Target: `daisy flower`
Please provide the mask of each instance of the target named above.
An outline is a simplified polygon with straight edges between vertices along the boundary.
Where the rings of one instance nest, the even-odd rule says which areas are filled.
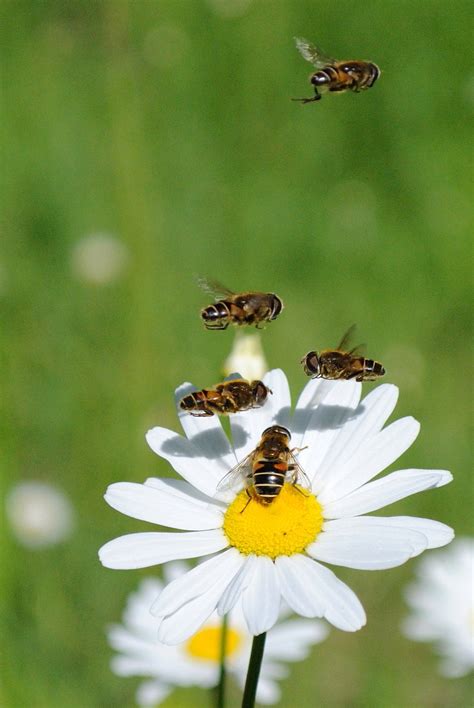
[[[137,703],[142,706],[157,705],[177,686],[196,686],[208,688],[217,686],[219,679],[222,620],[214,611],[198,631],[183,644],[169,646],[157,641],[157,620],[150,615],[150,607],[165,587],[161,580],[149,578],[141,582],[137,591],[129,596],[123,619],[123,624],[112,626],[108,632],[109,643],[119,653],[112,659],[111,668],[117,675],[148,677],[138,688],[136,696]],[[327,636],[328,626],[324,623],[312,620],[288,619],[278,623],[269,633],[257,691],[257,700],[264,704],[276,703],[280,697],[280,690],[276,680],[287,676],[287,669],[281,662],[302,660],[308,655],[311,645],[320,642]],[[240,602],[229,613],[226,638],[226,671],[234,677],[240,685],[244,686],[252,639],[248,634]],[[165,582],[169,582],[182,576],[189,569],[183,564],[173,563],[165,565],[164,572]]]
[[[295,613],[310,618],[324,618],[340,630],[357,631],[367,622],[363,608],[355,594],[325,563],[366,570],[396,567],[427,549],[447,544],[453,537],[452,529],[434,520],[404,516],[383,517],[366,515],[416,492],[442,486],[453,479],[448,471],[404,469],[373,480],[383,469],[395,461],[415,440],[420,426],[412,417],[403,418],[382,429],[397,402],[398,388],[387,384],[377,387],[360,402],[361,384],[353,381],[311,380],[303,389],[292,415],[288,381],[281,370],[273,370],[262,379],[273,392],[263,407],[229,417],[233,444],[229,442],[218,417],[197,418],[177,410],[186,437],[157,426],[145,436],[151,449],[169,462],[183,480],[149,478],[144,484],[118,483],[109,486],[105,498],[111,507],[131,517],[181,531],[133,533],[108,542],[98,553],[104,566],[117,569],[143,568],[173,560],[209,556],[207,560],[167,585],[153,605],[152,614],[158,618],[158,640],[170,644],[182,642],[191,637],[215,610],[223,617],[240,601],[249,632],[255,636],[267,631],[277,622],[282,598]],[[311,482],[311,493],[302,493],[298,485],[286,483],[276,500],[267,505],[249,500],[245,489],[218,492],[218,484],[230,470],[256,447],[264,429],[277,423],[291,430],[293,446],[303,448],[297,458]],[[194,389],[187,383],[176,391],[177,399]]]
[[[415,640],[435,643],[437,653],[443,657],[439,668],[442,675],[453,678],[463,676],[473,669],[474,665],[474,538],[461,538],[456,540],[450,548],[423,559],[417,569],[417,579],[406,589],[406,598],[412,612],[403,625],[403,630],[408,637]]]

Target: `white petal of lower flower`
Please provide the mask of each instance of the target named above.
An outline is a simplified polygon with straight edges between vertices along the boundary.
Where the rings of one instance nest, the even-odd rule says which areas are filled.
[[[319,500],[323,504],[333,501],[347,495],[372,479],[401,456],[411,445],[417,437],[420,427],[418,421],[411,417],[406,417],[395,422],[370,439],[344,464],[340,466],[336,465],[329,473],[324,485],[324,489],[319,496]]]
[[[342,382],[336,382],[320,404],[314,410],[300,439],[300,446],[305,447],[298,456],[298,460],[310,479],[314,477],[322,461],[347,420],[353,416],[359,402],[361,393],[361,384],[354,381],[346,381]]]
[[[451,473],[441,470],[426,470],[408,469],[392,473],[380,479],[365,485],[361,488],[339,500],[323,506],[323,511],[325,519],[337,518],[347,516],[356,516],[374,511],[405,497],[421,491],[445,485],[453,479]]]
[[[306,616],[325,617],[331,624],[345,631],[358,631],[366,622],[366,616],[360,601],[350,588],[337,578],[334,573],[314,560],[302,555],[295,555],[290,558],[284,557],[277,558],[276,565],[278,571],[283,595],[287,603],[299,614]],[[299,596],[303,591],[306,595],[305,602],[306,606],[299,600]],[[300,580],[304,575],[304,583]]]
[[[310,620],[300,619],[294,619],[280,623],[274,627],[267,637],[265,648],[265,656],[268,658],[275,657],[281,660],[288,661],[300,661],[306,658],[312,645],[323,641],[329,633],[329,625],[325,622],[314,619]]]
[[[428,547],[428,540],[425,535],[411,529],[386,526],[381,523],[375,525],[370,523],[369,517],[352,518],[352,527],[343,529],[329,528],[320,534],[314,543],[307,547],[306,552],[314,558],[327,563],[358,569],[376,570],[394,567],[402,564],[412,557],[420,553]],[[376,521],[384,522],[382,518]]]
[[[251,582],[257,560],[257,556],[251,555],[245,559],[243,564],[238,572],[233,579],[228,585],[219,601],[217,609],[220,616],[223,616],[233,609],[236,604],[240,599],[242,593]]]
[[[173,560],[188,558],[194,558],[220,551],[228,546],[228,540],[220,529],[207,531],[185,532],[178,533],[158,532],[134,533],[117,538],[105,544],[99,551],[99,558],[105,567],[116,569],[122,569],[143,568]]]
[[[136,692],[136,700],[138,705],[146,708],[155,706],[164,701],[171,692],[172,688],[156,679],[150,681],[142,682]]]
[[[242,593],[242,606],[249,632],[253,635],[258,635],[269,630],[277,622],[280,606],[280,589],[276,569],[271,559],[260,555],[254,565],[253,576],[251,581]]]
[[[230,417],[230,423],[233,442],[237,458],[240,461],[256,447],[264,430],[268,427],[277,423],[287,427],[288,423],[291,403],[290,394],[287,379],[283,372],[278,369],[267,373],[263,378],[263,382],[273,392],[268,396],[264,405],[260,408],[253,409],[242,413],[238,413]]]
[[[263,705],[272,705],[279,702],[281,695],[281,691],[277,683],[270,679],[266,679],[261,676],[258,682],[256,697],[257,703],[261,703]]]
[[[111,507],[131,517],[160,525],[183,530],[207,530],[222,527],[222,514],[216,508],[198,501],[190,495],[181,493],[177,494],[171,485],[167,487],[166,480],[160,480],[161,489],[150,487],[146,485],[134,483],[116,483],[109,486],[104,498]],[[189,490],[193,489],[189,484]]]
[[[211,459],[207,460],[202,454],[201,450],[196,447],[187,439],[165,428],[155,427],[147,432],[146,440],[151,449],[158,455],[168,461],[177,473],[197,489],[211,497],[215,494],[217,484],[228,469],[223,461]]]
[[[225,467],[229,469],[236,464],[235,456],[232,449],[229,441],[223,429],[218,415],[208,416],[210,417],[194,416],[182,410],[178,407],[178,415],[180,422],[188,440],[198,447],[203,457],[209,460],[213,460]],[[192,384],[186,383],[176,389],[175,398],[177,403],[186,394],[196,389]]]
[[[158,637],[164,644],[175,644],[184,641],[194,633],[215,609],[224,590],[239,570],[244,560],[240,553],[234,549],[230,549],[202,563],[167,586],[152,607],[150,612],[161,620]]]
[[[331,474],[335,467],[340,468],[349,461],[359,448],[383,428],[386,421],[393,411],[398,399],[398,388],[391,384],[382,384],[370,392],[359,404],[353,415],[340,430],[318,470],[318,479]]]

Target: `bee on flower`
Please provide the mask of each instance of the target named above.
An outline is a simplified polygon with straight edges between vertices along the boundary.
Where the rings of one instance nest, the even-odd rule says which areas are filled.
[[[381,477],[377,476],[415,441],[421,426],[410,416],[384,426],[397,402],[398,389],[388,383],[375,388],[361,401],[361,382],[312,379],[303,389],[292,415],[288,382],[282,371],[273,369],[262,380],[273,393],[264,407],[235,414],[230,419],[232,445],[217,416],[197,418],[177,410],[186,437],[157,426],[145,436],[152,450],[170,463],[181,478],[149,478],[144,484],[118,483],[109,486],[105,498],[110,506],[131,517],[180,531],[139,532],[123,536],[104,544],[99,553],[103,566],[118,569],[144,568],[179,559],[204,558],[199,565],[166,585],[152,605],[159,640],[167,645],[183,642],[195,634],[215,611],[222,617],[240,603],[249,634],[259,635],[271,629],[278,620],[282,599],[296,613],[308,618],[322,618],[343,631],[357,631],[367,622],[363,606],[355,594],[326,564],[365,570],[377,570],[399,566],[427,549],[445,545],[454,537],[451,528],[435,520],[407,516],[371,516],[372,512],[415,493],[444,486],[453,479],[448,471],[432,469],[402,469]],[[219,489],[222,478],[257,447],[262,432],[275,424],[287,430],[309,483],[304,495],[290,477],[272,503],[249,502],[244,478],[236,488]],[[176,390],[178,402],[191,388],[187,383]]]

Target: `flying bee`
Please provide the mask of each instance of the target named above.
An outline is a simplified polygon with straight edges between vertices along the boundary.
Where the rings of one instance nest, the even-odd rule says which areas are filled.
[[[357,92],[371,88],[380,75],[380,69],[375,63],[361,60],[336,60],[325,55],[323,51],[302,38],[295,38],[296,45],[303,58],[313,64],[317,70],[310,77],[310,83],[314,86],[315,96],[311,98],[299,98],[291,100],[307,103],[321,100],[321,93],[334,92],[343,92],[350,91]]]
[[[312,351],[305,355],[301,361],[306,374],[314,378],[320,378],[334,380],[341,380],[372,381],[384,375],[385,370],[381,363],[364,357],[358,353],[359,345],[346,352],[346,348],[356,326],[352,325],[346,333],[337,348],[333,350],[329,349],[323,350],[319,353]]]
[[[262,434],[258,446],[230,471],[221,481],[218,486],[218,492],[233,488],[243,477],[246,486],[246,490],[249,498],[241,514],[253,498],[265,505],[272,503],[280,493],[286,481],[290,481],[294,485],[298,484],[303,487],[309,489],[311,484],[308,478],[297,461],[294,454],[301,450],[297,448],[290,449],[291,433],[284,427],[277,424],[266,429]]]
[[[280,313],[283,308],[283,301],[275,293],[252,292],[234,293],[218,283],[212,283],[200,277],[199,284],[207,293],[215,297],[216,302],[202,309],[201,316],[207,329],[225,330],[231,324],[238,326],[255,325],[258,329],[264,323],[275,319]]]
[[[180,408],[194,416],[204,417],[216,414],[226,415],[263,406],[267,398],[268,394],[273,392],[261,381],[257,380],[250,382],[243,379],[233,379],[218,384],[212,388],[193,392],[183,397],[179,403]]]

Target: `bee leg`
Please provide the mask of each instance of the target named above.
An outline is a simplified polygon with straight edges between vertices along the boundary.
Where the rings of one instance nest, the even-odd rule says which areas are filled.
[[[300,102],[306,104],[312,102],[319,101],[322,97],[321,95],[316,92],[315,96],[310,98],[293,98],[290,100]]]
[[[291,450],[291,454],[297,454],[305,449],[309,448],[307,447],[309,446],[303,446],[305,447],[298,448],[296,447]],[[294,465],[290,465],[289,468],[290,469],[294,468]]]
[[[207,417],[212,416],[215,414],[211,411],[207,410],[199,410],[197,411],[190,411],[190,414],[195,417]]]
[[[246,492],[248,497],[248,500],[244,507],[241,511],[240,514],[244,513],[244,512],[248,506],[252,499],[252,496],[248,490],[247,488]]]

